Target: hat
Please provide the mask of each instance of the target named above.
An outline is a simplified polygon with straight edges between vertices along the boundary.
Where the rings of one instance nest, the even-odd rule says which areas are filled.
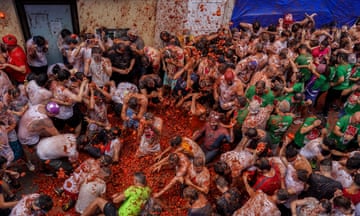
[[[6,35],[2,37],[2,41],[7,45],[17,45],[17,38],[13,35],[10,34]]]
[[[46,108],[46,111],[54,115],[55,115],[59,114],[60,110],[60,106],[56,103],[51,101],[52,102],[48,102],[45,108]]]
[[[253,114],[257,114],[260,110],[260,103],[256,100],[252,100],[249,105],[248,110],[249,108],[249,113]]]
[[[290,111],[290,103],[286,100],[282,100],[278,105],[279,112],[280,111],[284,113],[286,113]]]

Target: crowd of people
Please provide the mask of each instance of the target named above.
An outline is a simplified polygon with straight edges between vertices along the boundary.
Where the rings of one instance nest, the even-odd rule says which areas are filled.
[[[45,35],[34,36],[27,41],[24,49],[19,45],[15,36],[8,34],[2,36],[0,59],[0,158],[1,172],[0,203],[1,215],[44,215],[54,206],[52,197],[47,194],[26,194],[19,201],[13,191],[23,174],[18,172],[19,161],[23,161],[30,172],[40,172],[50,176],[65,176],[63,186],[53,188],[57,195],[68,197],[62,208],[64,212],[74,207],[76,212],[82,215],[159,215],[166,208],[160,200],[168,191],[179,188],[181,197],[188,202],[188,215],[235,215],[360,215],[360,151],[358,151],[360,138],[360,18],[351,26],[338,27],[333,22],[318,29],[314,28],[317,14],[306,15],[303,20],[295,21],[291,14],[286,14],[278,23],[265,27],[258,22],[223,25],[217,32],[196,37],[187,30],[175,35],[163,30],[160,35],[162,44],[159,48],[146,45],[136,29],[130,29],[123,34],[111,37],[104,26],[98,34],[89,33],[77,35],[66,29],[61,30],[57,45],[63,57],[62,61],[49,66],[47,59],[49,45]],[[114,193],[109,201],[104,196],[112,165],[121,161],[124,137],[135,136],[137,150],[132,153],[140,160],[150,154],[156,163],[147,165],[152,172],[163,172],[164,167],[174,170],[174,177],[158,191],[153,191],[147,183],[147,177],[142,170],[133,174],[134,182],[125,191]],[[188,116],[199,118],[204,124],[189,137],[177,134],[161,149],[165,113],[156,116],[154,110],[160,107],[185,110]],[[79,154],[86,155],[86,159],[80,162]],[[216,190],[219,196],[210,196]]]

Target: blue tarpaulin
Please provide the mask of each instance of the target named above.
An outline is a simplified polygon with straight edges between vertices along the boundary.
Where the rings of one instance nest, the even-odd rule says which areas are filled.
[[[319,14],[314,19],[318,28],[329,23],[333,22],[339,27],[343,25],[347,25],[349,26],[353,25],[356,20],[360,15],[360,0],[236,0],[232,15],[231,21],[233,22],[235,27],[241,22],[253,23],[255,21],[259,21],[263,27],[272,24],[278,24],[278,19],[285,16],[284,14],[290,13],[293,15],[295,22],[304,19],[306,13],[310,14],[315,13]]]

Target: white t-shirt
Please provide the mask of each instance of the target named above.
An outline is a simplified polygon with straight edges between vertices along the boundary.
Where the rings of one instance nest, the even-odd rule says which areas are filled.
[[[106,191],[106,185],[105,181],[99,178],[97,178],[93,181],[89,182],[85,182],[81,185],[77,201],[75,207],[76,212],[82,214],[83,212],[89,205],[92,202],[98,197],[102,196]]]
[[[14,207],[11,212],[9,216],[34,216],[35,214],[27,207],[26,206],[27,203],[32,201],[39,197],[41,195],[34,193],[36,194],[25,195]]]
[[[53,95],[51,91],[50,91],[45,88],[38,86],[35,80],[31,80],[26,86],[25,89],[28,95],[30,105],[45,104]]]
[[[76,136],[73,134],[61,134],[59,135],[58,135],[41,139],[37,146],[37,154],[40,159],[45,160],[57,159],[63,157],[68,157],[70,161],[76,161],[78,158],[78,152],[76,148]]]
[[[344,188],[346,188],[350,187],[353,182],[352,176],[350,175],[338,161],[333,161],[332,164],[332,168],[331,175],[335,178],[333,179],[341,183]]]
[[[322,138],[319,138],[312,140],[307,143],[304,147],[302,147],[299,153],[299,154],[303,156],[307,159],[310,160],[314,158],[321,153],[322,147],[321,149],[321,145],[323,141],[323,139]]]

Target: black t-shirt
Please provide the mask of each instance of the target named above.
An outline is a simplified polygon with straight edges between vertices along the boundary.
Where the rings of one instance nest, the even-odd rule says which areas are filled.
[[[242,206],[242,202],[243,198],[240,192],[235,188],[231,188],[221,196],[216,202],[216,209],[218,214],[226,216],[230,216],[238,209]]]
[[[324,199],[331,199],[333,196],[335,191],[338,189],[342,190],[342,186],[340,182],[337,181],[323,175],[317,174],[311,174],[307,183],[308,183],[309,186],[307,190],[303,193],[304,197],[309,197],[309,196],[317,198],[319,200],[326,198]]]
[[[130,67],[130,63],[133,58],[135,57],[132,51],[127,47],[124,53],[119,53],[114,49],[110,50],[106,55],[110,60],[113,66],[120,69],[126,69]]]

